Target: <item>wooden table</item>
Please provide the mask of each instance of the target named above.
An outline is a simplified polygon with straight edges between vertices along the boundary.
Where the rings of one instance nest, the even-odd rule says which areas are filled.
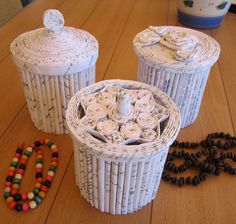
[[[0,29],[0,143],[0,192],[3,193],[3,185],[9,165],[17,144],[23,142],[29,143],[38,138],[45,136],[55,141],[61,150],[60,159],[60,165],[54,183],[43,203],[34,211],[19,214],[9,209],[1,195],[0,204],[0,223],[55,223],[153,223],[179,223],[184,224],[215,223],[236,223],[236,203],[235,199],[236,189],[236,178],[225,173],[218,178],[212,177],[202,184],[196,187],[189,186],[178,188],[162,181],[160,185],[157,198],[150,204],[133,214],[121,216],[114,216],[102,213],[91,207],[81,196],[75,184],[74,173],[74,164],[72,144],[70,137],[66,135],[59,136],[46,134],[39,131],[34,127],[30,119],[17,70],[13,64],[9,50],[11,41],[19,34],[42,26],[42,14],[46,8],[57,8],[64,14],[66,25],[84,29],[90,32],[98,39],[100,46],[99,59],[97,63],[97,80],[117,78],[126,79],[136,79],[137,61],[132,48],[132,39],[136,33],[151,25],[181,25],[177,22],[176,9],[176,0],[62,0],[36,0],[19,14]],[[224,131],[235,135],[236,123],[236,30],[236,15],[228,14],[220,28],[204,31],[220,43],[222,50],[218,63],[212,68],[197,121],[189,127],[182,130],[177,138],[192,141],[198,141],[204,138],[209,132]],[[31,159],[28,167],[33,168],[27,170],[22,183],[22,191],[28,191],[33,188],[34,174],[34,159]],[[44,161],[47,167],[48,161]]]

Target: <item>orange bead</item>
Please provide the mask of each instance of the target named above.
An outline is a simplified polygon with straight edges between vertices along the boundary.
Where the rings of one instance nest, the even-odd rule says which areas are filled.
[[[9,172],[8,170],[8,176],[14,176],[14,172],[10,170]]]
[[[8,203],[9,203],[11,202],[15,199],[11,196],[7,198],[6,201]]]
[[[35,188],[40,188],[41,186],[41,184],[39,183],[35,183]]]
[[[40,139],[39,141],[43,146],[45,143],[45,139]]]
[[[43,155],[39,154],[41,155],[37,155],[38,160],[39,159],[43,159]]]
[[[57,166],[57,162],[52,162],[51,165],[53,166]]]
[[[12,187],[12,189],[19,189],[19,184],[13,184]]]
[[[22,160],[27,160],[29,158],[25,155],[23,155],[22,158]]]
[[[16,168],[11,166],[9,169],[9,171],[15,171],[16,169]]]
[[[50,140],[46,138],[45,140],[45,144],[47,144]]]
[[[41,191],[40,190],[39,195],[41,198],[45,198],[46,194],[44,191]]]

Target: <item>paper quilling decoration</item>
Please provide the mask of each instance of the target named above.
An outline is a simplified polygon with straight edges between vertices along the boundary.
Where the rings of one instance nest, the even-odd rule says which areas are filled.
[[[177,136],[180,128],[180,116],[178,108],[166,94],[156,88],[140,82],[119,80],[110,80],[97,83],[84,88],[75,94],[71,99],[69,103],[66,117],[68,126],[74,145],[74,150],[76,181],[82,195],[91,205],[103,212],[108,212],[112,214],[124,214],[131,213],[141,208],[155,198],[169,147]]]
[[[65,113],[69,100],[77,91],[86,86],[95,82],[95,65],[98,55],[98,44],[95,38],[89,33],[83,30],[73,28],[64,26],[64,19],[62,14],[56,10],[47,10],[44,14],[43,22],[45,27],[24,33],[16,38],[11,45],[11,50],[15,64],[18,66],[30,115],[33,122],[36,127],[44,132],[59,134],[68,133],[65,118]]]

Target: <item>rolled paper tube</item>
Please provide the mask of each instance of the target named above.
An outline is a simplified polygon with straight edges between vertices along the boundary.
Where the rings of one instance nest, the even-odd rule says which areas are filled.
[[[122,136],[120,132],[115,132],[110,135],[106,136],[109,142],[115,144],[122,144],[125,140],[123,136]]]
[[[152,93],[150,91],[146,90],[139,90],[138,93],[138,97],[141,99],[145,99],[143,98],[147,99],[150,99],[152,97]]]
[[[148,29],[156,33],[160,36],[161,36],[161,37],[165,35],[169,32],[169,28],[167,27],[163,27],[153,26],[149,26],[149,28]]]
[[[88,129],[95,129],[96,125],[97,125],[97,121],[94,119],[88,116],[86,116],[82,118],[79,123],[80,123],[81,127]]]
[[[117,109],[118,113],[122,115],[126,115],[129,114],[130,110],[130,99],[128,95],[124,95],[120,94],[119,96],[118,94],[117,101]]]
[[[140,113],[137,118],[137,120],[136,118],[138,124],[143,128],[147,128],[154,129],[157,125],[158,124],[158,120],[150,113]]]
[[[100,96],[99,97],[99,103],[103,104],[107,106],[109,106],[115,104],[116,100],[116,99],[115,95],[109,92],[101,92]]]
[[[99,121],[97,125],[97,129],[101,134],[106,135],[110,135],[115,132],[118,131],[119,127],[117,123],[115,121],[108,119],[109,120]]]
[[[140,112],[146,113],[151,112],[152,112],[155,107],[155,102],[153,100],[149,100],[144,98],[145,99],[141,99],[137,101],[136,101],[135,105],[135,109],[139,111]]]
[[[106,88],[107,91],[116,95],[119,93],[120,93],[121,89],[120,87],[113,85],[109,86]]]
[[[159,42],[160,42],[161,38],[158,34],[150,30],[148,30],[144,32],[139,36],[139,40],[140,44],[144,45],[142,46],[147,46],[155,44]]]
[[[157,132],[151,129],[146,129],[142,131],[141,138],[142,138],[148,141],[152,141],[156,139],[159,135],[158,136],[159,132],[157,135]]]
[[[121,130],[120,130],[122,135],[127,139],[134,138],[139,138],[141,134],[142,131],[138,124],[133,122],[130,122],[121,126]]]
[[[84,96],[81,101],[82,105],[84,105],[85,108],[84,109],[90,105],[97,103],[97,99],[94,95],[90,95],[88,96]]]
[[[101,119],[107,116],[107,110],[106,106],[105,106],[102,104],[97,103],[89,105],[86,111],[89,116],[94,118],[97,119]]]

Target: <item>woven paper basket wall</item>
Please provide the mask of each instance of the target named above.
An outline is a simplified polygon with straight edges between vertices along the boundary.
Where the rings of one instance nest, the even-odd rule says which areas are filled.
[[[24,91],[25,96],[32,121],[38,129],[49,133],[60,134],[68,133],[65,117],[67,106],[70,99],[78,90],[95,82],[95,65],[98,55],[98,44],[95,38],[88,32],[70,27],[63,27],[64,19],[61,13],[56,10],[47,10],[44,15],[44,22],[45,28],[41,28],[22,34],[13,41],[11,45],[11,51],[13,56],[13,60],[18,67]]]
[[[119,80],[107,80],[89,86],[76,93],[71,99],[69,103],[66,117],[70,133],[73,140],[74,149],[75,169],[76,183],[80,190],[82,196],[94,207],[103,212],[107,212],[113,214],[125,214],[134,212],[141,208],[150,202],[155,198],[158,188],[169,147],[175,139],[180,129],[180,116],[178,108],[166,94],[156,88],[140,82]],[[134,90],[149,90],[158,99],[160,104],[168,110],[169,114],[168,120],[164,122],[160,136],[153,141],[137,145],[113,144],[96,139],[83,128],[81,128],[80,123],[83,118],[80,111],[82,98],[90,94],[100,94],[103,89],[111,85]]]
[[[180,27],[166,26],[156,27],[150,26],[149,28],[137,34],[133,41],[135,53],[138,57],[138,73],[137,77],[139,81],[155,86],[166,93],[172,98],[179,108],[181,113],[181,126],[182,128],[192,124],[196,119],[198,114],[205,88],[211,68],[218,58],[220,51],[220,46],[213,38],[203,33],[189,29]]]

